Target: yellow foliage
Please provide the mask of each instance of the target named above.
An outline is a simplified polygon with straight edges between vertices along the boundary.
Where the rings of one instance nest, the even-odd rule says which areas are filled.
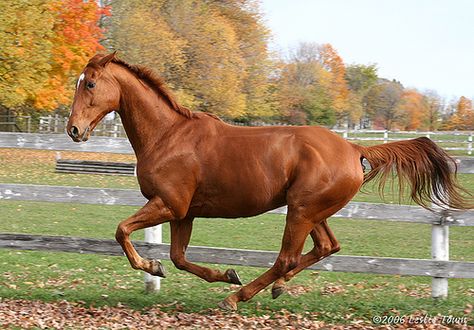
[[[49,10],[48,2],[41,0],[20,0],[11,2],[5,1],[0,1],[0,104],[9,108],[14,108],[29,103],[34,99],[36,91],[42,87],[48,79],[48,72],[51,68],[49,55],[52,48],[51,38],[54,21],[54,16]]]

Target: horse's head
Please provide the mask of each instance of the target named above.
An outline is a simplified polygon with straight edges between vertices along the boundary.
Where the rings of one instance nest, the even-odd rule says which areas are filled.
[[[89,62],[80,75],[76,85],[76,89],[66,130],[69,136],[76,142],[87,141],[91,133],[96,126],[106,114],[119,108],[120,98],[120,91],[119,86],[108,68],[108,64],[115,58],[115,52],[108,55],[95,55]]]

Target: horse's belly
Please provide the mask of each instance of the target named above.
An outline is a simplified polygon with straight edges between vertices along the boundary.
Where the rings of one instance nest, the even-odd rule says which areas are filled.
[[[189,215],[196,217],[212,217],[233,218],[254,216],[282,206],[286,204],[286,198],[283,190],[276,192],[268,192],[254,191],[259,189],[254,186],[253,189],[243,189],[241,186],[239,190],[226,191],[222,191],[218,194],[196,194],[190,206]]]

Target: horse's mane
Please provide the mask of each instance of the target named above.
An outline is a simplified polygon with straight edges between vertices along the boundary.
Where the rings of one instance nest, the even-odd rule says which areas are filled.
[[[164,99],[170,106],[173,110],[187,118],[192,118],[196,115],[189,109],[183,106],[178,103],[175,97],[170,90],[166,85],[163,79],[151,69],[147,67],[139,65],[133,65],[128,63],[121,59],[116,56],[114,56],[111,62],[119,65],[127,69],[131,72],[138,78],[146,83],[164,98]],[[102,55],[95,55],[88,64],[94,64],[104,56]]]
[[[166,85],[163,79],[151,69],[147,67],[139,65],[133,65],[126,62],[116,57],[111,61],[126,68],[150,86],[164,98],[166,102],[170,105],[172,109],[187,118],[193,118],[194,116],[193,112],[189,109],[183,106],[178,103],[175,97],[170,90]]]

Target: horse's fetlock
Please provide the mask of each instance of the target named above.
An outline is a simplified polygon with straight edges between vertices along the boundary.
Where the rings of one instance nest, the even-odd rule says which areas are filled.
[[[135,264],[131,264],[131,267],[136,270],[141,270],[142,269],[139,265]]]

